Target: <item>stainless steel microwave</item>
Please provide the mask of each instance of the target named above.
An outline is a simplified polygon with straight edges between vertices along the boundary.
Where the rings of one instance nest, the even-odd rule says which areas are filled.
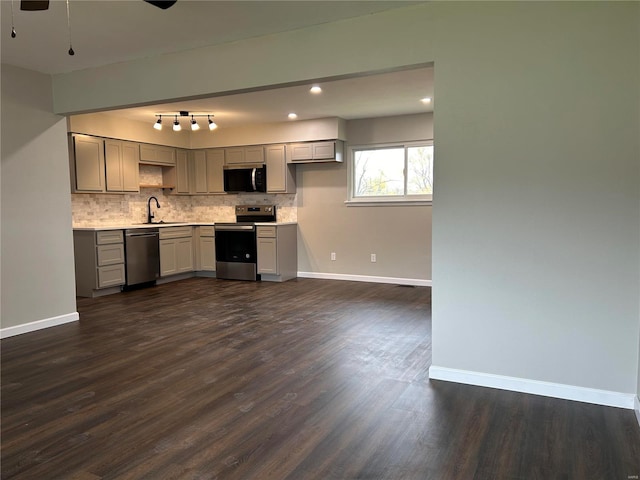
[[[223,171],[224,181],[224,191],[229,193],[250,192],[266,192],[266,169],[265,165],[259,164],[254,165],[241,165],[225,166]]]

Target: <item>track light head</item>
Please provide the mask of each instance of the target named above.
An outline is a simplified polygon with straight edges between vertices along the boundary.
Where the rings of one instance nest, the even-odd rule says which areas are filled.
[[[193,114],[192,116],[191,123],[191,130],[194,131],[199,130],[200,127],[194,118]]]
[[[208,118],[209,130],[212,131],[217,128],[217,124],[211,120],[211,115],[208,115]]]
[[[176,114],[175,119],[173,125],[173,130],[175,131],[179,131],[181,130],[181,126],[178,120],[177,121],[177,116]]]
[[[155,124],[154,125],[154,129],[158,130],[162,130],[162,116],[159,116],[159,117]]]

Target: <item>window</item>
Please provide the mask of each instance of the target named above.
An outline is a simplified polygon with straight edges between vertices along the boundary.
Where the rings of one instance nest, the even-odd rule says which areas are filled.
[[[350,152],[350,190],[349,203],[408,202],[431,202],[433,192],[433,142],[421,142],[417,143],[377,146],[351,147]]]

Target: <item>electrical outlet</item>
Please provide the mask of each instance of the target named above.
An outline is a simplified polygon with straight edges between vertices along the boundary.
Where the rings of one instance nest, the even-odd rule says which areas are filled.
[[[335,252],[331,252],[331,261],[335,261],[336,259],[336,254]]]
[[[377,257],[375,253],[372,253],[370,257],[371,257],[371,261],[372,263],[376,263],[377,261]]]

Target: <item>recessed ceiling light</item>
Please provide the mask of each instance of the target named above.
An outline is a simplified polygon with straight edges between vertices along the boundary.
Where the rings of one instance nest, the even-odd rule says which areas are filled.
[[[424,104],[430,104],[432,102],[432,98],[430,97],[425,97],[421,99],[421,102]]]
[[[297,114],[296,114],[292,112],[293,113],[289,113],[288,116],[289,119],[293,119],[292,120],[297,118]]]
[[[318,94],[322,92],[322,88],[319,86],[317,85],[315,85],[310,88],[310,93],[314,94]]]

